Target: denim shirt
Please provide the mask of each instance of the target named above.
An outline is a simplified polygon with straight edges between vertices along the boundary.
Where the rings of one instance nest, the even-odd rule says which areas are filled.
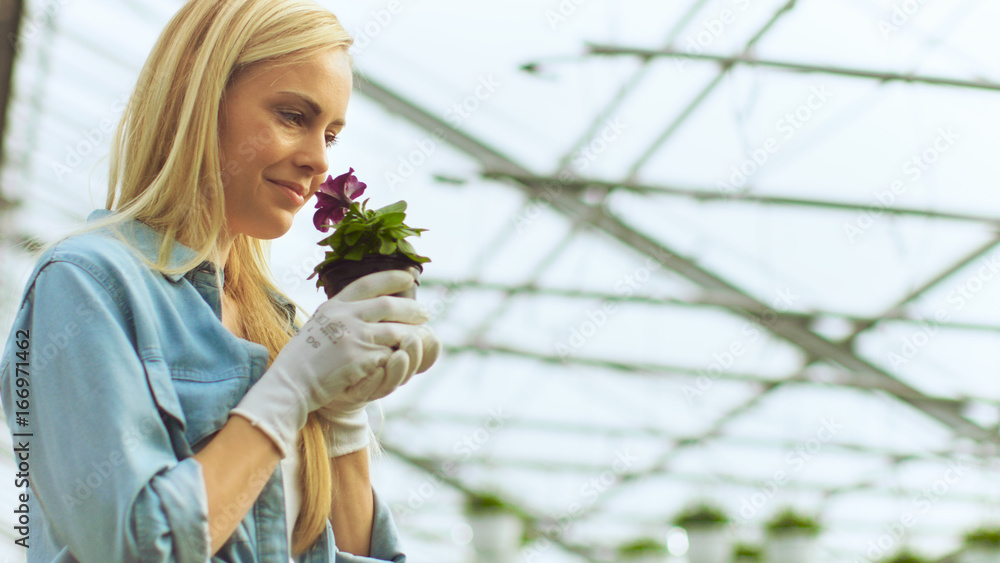
[[[269,353],[264,346],[234,336],[222,325],[220,298],[210,261],[182,275],[165,275],[146,266],[127,245],[100,230],[68,238],[43,254],[30,276],[0,361],[0,397],[17,454],[27,458],[28,562],[231,562],[288,563],[289,557],[280,463],[266,479],[262,492],[223,547],[211,556],[207,497],[201,466],[191,455],[206,445],[227,421],[229,412],[266,370]],[[389,508],[376,493],[370,558],[337,551],[330,523],[311,549],[297,558],[298,563],[406,561]],[[161,235],[140,221],[132,221],[120,227],[136,249],[155,263]],[[175,242],[169,263],[177,266],[196,254],[193,250]],[[90,222],[113,212],[96,209],[88,218]],[[294,308],[285,299],[280,302],[294,319]]]

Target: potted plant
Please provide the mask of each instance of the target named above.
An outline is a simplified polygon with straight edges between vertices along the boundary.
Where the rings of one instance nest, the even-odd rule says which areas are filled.
[[[617,556],[616,561],[632,563],[661,563],[665,560],[668,553],[666,546],[652,538],[641,538],[627,544],[620,546],[617,550]]]
[[[728,516],[722,510],[707,502],[703,502],[688,507],[675,517],[674,524],[685,529],[688,537],[688,558],[691,563],[727,563],[731,552],[729,538],[726,532],[726,525],[729,521]]]
[[[767,545],[767,562],[772,563],[809,563],[814,557],[816,538],[822,529],[815,519],[809,516],[798,513],[792,508],[787,508],[777,513],[767,524],[766,529],[768,538]]]
[[[520,517],[498,496],[491,493],[477,494],[473,493],[466,496],[464,511],[473,533],[472,545],[476,552],[478,561],[485,563],[499,563],[516,560],[524,533],[524,524]]]
[[[755,545],[740,543],[734,547],[733,554],[733,559],[734,563],[758,563],[763,561],[763,552],[761,548]]]
[[[904,548],[903,550],[893,556],[892,558],[888,559],[886,563],[929,563],[928,559],[919,556],[908,549]]]
[[[983,526],[964,534],[964,547],[960,557],[961,563],[983,563],[1000,561],[1000,527],[992,526]]]
[[[316,211],[313,218],[315,227],[323,232],[335,226],[334,232],[317,244],[331,248],[309,278],[318,276],[317,287],[323,287],[329,299],[354,280],[377,271],[415,267],[419,272],[423,271],[422,263],[429,262],[429,258],[416,254],[412,245],[405,238],[419,235],[427,229],[414,229],[404,224],[406,207],[406,201],[399,201],[376,210],[367,209],[368,198],[359,205],[355,200],[365,192],[366,184],[354,177],[354,171],[351,167],[348,172],[335,178],[330,175],[317,192]],[[415,296],[415,288],[397,295],[411,298]]]

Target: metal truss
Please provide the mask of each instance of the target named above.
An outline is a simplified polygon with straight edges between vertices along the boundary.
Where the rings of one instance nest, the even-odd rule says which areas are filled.
[[[732,306],[727,308],[734,314],[751,320],[755,320],[755,311],[764,310],[767,306],[729,282],[696,264],[693,260],[675,253],[651,238],[639,232],[608,212],[603,206],[591,205],[565,195],[549,193],[550,205],[574,220],[583,222],[616,238],[626,245],[652,258],[701,287],[733,294],[740,294],[751,307]],[[924,394],[897,379],[891,374],[856,355],[853,351],[812,332],[802,323],[779,317],[767,327],[773,334],[803,349],[807,357],[832,361],[848,369],[884,382],[887,388],[898,390],[901,396],[919,397]],[[938,408],[928,396],[926,400],[907,399],[911,404],[947,425],[960,434],[979,440],[997,441],[997,437],[972,424],[951,410]],[[533,197],[540,197],[546,186],[518,183],[520,187]],[[508,167],[518,166],[512,162],[507,162]]]
[[[656,260],[705,290],[705,298],[684,303],[721,307],[740,317],[751,319],[767,306],[726,280],[640,232],[607,211],[602,203],[592,204],[580,200],[580,193],[602,192],[605,196],[616,189],[699,199],[819,207],[855,211],[868,211],[872,207],[839,202],[761,196],[641,185],[635,181],[638,171],[690,116],[734,65],[750,65],[801,72],[820,72],[861,78],[997,90],[999,85],[981,82],[766,61],[748,56],[754,45],[796,2],[788,2],[751,38],[742,54],[734,57],[694,56],[687,57],[719,63],[720,73],[687,105],[634,164],[624,182],[605,182],[565,177],[571,151],[560,161],[559,171],[549,177],[537,176],[484,142],[458,130],[372,79],[358,76],[361,93],[478,161],[482,176],[507,182],[534,199],[544,199],[577,228],[583,224],[608,234],[625,245]],[[995,446],[1000,443],[995,429],[983,428],[962,416],[965,400],[929,396],[858,356],[852,347],[857,335],[883,321],[921,322],[902,314],[902,306],[912,301],[1000,242],[999,237],[901,300],[879,317],[864,319],[829,313],[798,314],[785,312],[767,327],[774,335],[800,348],[807,359],[799,372],[784,380],[771,380],[752,374],[730,374],[724,377],[757,383],[760,391],[744,403],[723,414],[700,436],[669,437],[663,454],[648,475],[670,471],[670,461],[687,447],[718,439],[725,424],[752,410],[767,393],[785,384],[810,384],[806,368],[821,361],[843,368],[835,384],[888,394],[950,428],[956,435]],[[811,322],[821,315],[846,317],[856,327],[843,342],[834,342],[810,330]],[[502,291],[508,296],[526,293],[547,294],[594,299],[609,299],[613,296],[539,288],[531,281],[523,287],[499,287],[463,281],[465,287]],[[993,217],[902,208],[885,208],[885,213],[980,223],[995,227],[1000,220]],[[567,360],[528,351],[483,345],[478,338],[470,338],[471,345],[453,347],[452,352],[513,354],[545,362],[563,363]],[[677,366],[644,366],[631,363],[576,358],[568,360],[618,370],[691,375],[691,370]],[[647,51],[591,45],[590,51],[594,56],[635,55],[647,60],[661,56],[688,56],[673,50]],[[609,108],[599,114],[588,131],[594,131],[639,81],[634,77],[621,89]],[[844,487],[815,486],[827,498],[877,486],[875,481]],[[893,466],[921,457],[872,451],[885,456]],[[579,516],[580,520],[599,510],[618,487]],[[655,299],[647,303],[680,305],[680,300]],[[994,331],[999,327],[981,326],[977,329]],[[558,252],[566,245],[561,243],[553,252]],[[577,147],[589,137],[584,134]]]
[[[834,386],[872,391],[879,390],[906,402],[913,401],[930,404],[937,404],[950,410],[962,411],[969,404],[969,400],[962,398],[930,397],[921,393],[908,394],[893,385],[887,385],[884,381],[859,375],[849,370],[841,370],[831,373],[823,373],[821,378],[811,373],[807,366],[788,376],[780,378],[766,375],[726,371],[712,376],[712,380],[752,383],[764,387],[792,384],[820,386]],[[689,367],[619,361],[607,359],[570,357],[546,354],[503,346],[478,344],[474,345],[445,346],[445,350],[452,354],[480,354],[487,353],[514,356],[544,363],[566,366],[577,366],[596,367],[624,373],[660,374],[671,377],[684,376],[693,378],[703,374],[701,370]],[[975,399],[980,403],[1000,405],[999,400]]]
[[[591,55],[616,56],[620,55],[637,56],[647,60],[659,57],[666,57],[715,62],[726,70],[737,65],[751,66],[805,73],[820,73],[848,77],[870,79],[882,82],[902,82],[954,87],[1000,91],[1000,84],[979,80],[964,80],[952,78],[865,70],[823,65],[811,65],[799,63],[760,59],[743,55],[739,56],[725,56],[706,54],[695,54],[670,49],[658,50],[592,44],[587,46]]]
[[[429,279],[421,281],[421,285],[427,287],[445,287],[451,290],[474,290],[500,292],[513,296],[543,296],[585,300],[616,302],[650,306],[705,307],[726,308],[736,306],[741,306],[760,315],[767,313],[786,318],[793,322],[813,324],[825,318],[841,319],[859,327],[863,326],[867,329],[881,322],[894,322],[925,325],[928,320],[905,314],[903,303],[894,306],[882,315],[871,317],[862,317],[834,311],[815,311],[809,312],[787,311],[777,311],[770,308],[754,311],[753,307],[760,304],[746,303],[740,294],[705,290],[696,296],[680,298],[614,294],[601,292],[556,288],[525,284],[509,285],[473,280],[453,280],[447,281]],[[989,332],[1000,332],[1000,325],[949,321],[935,321],[935,327],[963,330]],[[852,340],[863,332],[856,330],[845,338]],[[981,255],[982,251],[976,251],[976,256]],[[995,245],[991,241],[988,250]]]
[[[746,192],[734,193],[709,189],[695,189],[641,184],[629,181],[615,182],[593,179],[562,179],[555,176],[530,175],[521,176],[491,171],[483,171],[482,177],[490,179],[510,179],[524,184],[539,185],[551,185],[558,184],[564,191],[576,195],[582,193],[606,193],[619,190],[646,195],[674,196],[701,202],[760,203],[777,206],[817,208],[903,216],[910,216],[984,224],[1000,230],[1000,217],[902,207],[887,207],[836,201],[770,196]]]

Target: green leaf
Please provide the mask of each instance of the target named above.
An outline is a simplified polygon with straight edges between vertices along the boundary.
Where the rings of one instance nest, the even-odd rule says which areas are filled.
[[[407,205],[405,201],[402,200],[379,209],[375,212],[380,215],[385,215],[395,213],[401,213],[405,212]]]
[[[379,253],[385,255],[389,255],[395,252],[397,247],[397,243],[387,240],[383,240],[379,249]]]
[[[395,212],[393,213],[388,213],[382,216],[382,224],[386,227],[393,227],[399,225],[401,225],[405,217],[405,213],[399,212]]]
[[[330,241],[329,245],[335,248],[342,245],[344,232],[343,229],[337,229],[329,239]]]
[[[428,258],[416,254],[406,253],[404,252],[403,254],[412,260],[418,263],[424,263],[432,261]]]
[[[361,231],[354,231],[346,235],[345,241],[348,246],[352,246],[355,245],[364,233]]]
[[[409,255],[415,253],[414,247],[408,242],[404,240],[400,240],[398,243],[398,248],[403,252]]]
[[[355,260],[360,260],[365,254],[363,247],[357,246],[359,247],[352,248],[350,252],[345,256],[346,259]]]

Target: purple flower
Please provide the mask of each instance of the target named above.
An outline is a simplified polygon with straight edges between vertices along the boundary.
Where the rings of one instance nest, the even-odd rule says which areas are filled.
[[[325,232],[331,227],[343,219],[353,200],[362,195],[366,187],[365,183],[359,181],[353,174],[354,170],[350,168],[348,172],[335,178],[331,176],[321,185],[317,193],[316,212],[314,216],[314,225],[321,231]]]

